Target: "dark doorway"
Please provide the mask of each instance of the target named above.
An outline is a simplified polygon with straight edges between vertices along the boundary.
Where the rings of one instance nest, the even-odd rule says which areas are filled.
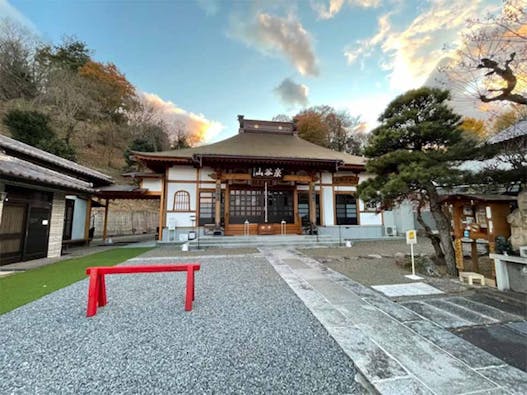
[[[301,218],[302,226],[309,225],[309,216],[309,192],[305,191],[298,191],[298,212]],[[320,225],[320,194],[315,192],[316,204],[316,225]]]
[[[294,223],[293,193],[291,190],[272,190],[268,192],[267,200],[268,220],[269,223],[281,223],[282,220],[288,223]]]
[[[75,200],[70,199],[66,199],[65,202],[65,214],[64,221],[63,240],[71,240],[72,238],[73,213],[74,213]]]
[[[229,222],[232,224],[243,224],[246,220],[252,223],[265,223],[265,212],[266,198],[264,189],[231,189],[230,192],[229,212],[230,210]],[[293,190],[289,189],[269,188],[267,195],[267,223],[280,223],[285,220],[288,223],[294,223],[294,203]]]
[[[0,265],[27,260],[47,257],[52,200],[53,193],[32,190],[6,185],[7,198],[4,202],[0,227]]]
[[[49,223],[51,211],[51,208],[31,207],[29,213],[27,228],[26,244],[24,254],[24,260],[36,259],[45,257],[47,256],[48,244]]]
[[[5,264],[13,262],[20,261],[23,253],[26,225],[27,204],[21,203],[13,203],[6,201],[4,204],[2,214],[2,220],[0,226],[0,264]]]

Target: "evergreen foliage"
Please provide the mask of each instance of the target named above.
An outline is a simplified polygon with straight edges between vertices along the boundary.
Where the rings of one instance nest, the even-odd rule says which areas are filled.
[[[365,155],[371,158],[367,164],[367,171],[376,176],[358,185],[360,195],[363,200],[381,202],[384,207],[389,208],[408,199],[421,206],[428,205],[438,227],[442,252],[450,274],[455,274],[456,270],[453,247],[450,232],[450,222],[441,205],[438,187],[446,187],[462,183],[464,173],[457,168],[462,161],[475,158],[479,155],[475,142],[465,139],[461,127],[461,117],[453,112],[446,102],[450,97],[448,91],[427,87],[409,91],[393,100],[379,118],[380,126],[373,130],[365,150]]]
[[[25,111],[16,109],[8,112],[4,117],[3,122],[7,127],[14,138],[25,143],[46,151],[58,156],[71,160],[75,160],[75,150],[63,140],[57,137],[55,133],[49,124],[50,118],[46,115],[36,111]]]

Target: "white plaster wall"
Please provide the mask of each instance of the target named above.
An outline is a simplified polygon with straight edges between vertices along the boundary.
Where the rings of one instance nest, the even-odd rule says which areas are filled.
[[[332,173],[327,172],[323,172],[321,176],[321,182],[324,184],[331,184],[332,182]],[[339,174],[340,176],[340,173]]]
[[[72,232],[72,240],[77,240],[85,238],[85,225],[87,204],[87,200],[75,197],[75,202],[73,215]]]
[[[381,213],[377,214],[373,212],[364,212],[360,213],[360,225],[382,225],[382,217]]]
[[[358,189],[354,186],[336,186],[335,189],[335,191],[346,192],[356,192],[357,190]]]
[[[396,229],[397,227],[397,232],[405,232],[408,230],[415,229],[416,225],[414,220],[413,209],[411,203],[405,200],[402,204],[393,209],[395,223]]]
[[[214,171],[212,168],[208,167],[204,167],[200,169],[200,173],[199,177],[200,181],[215,181],[214,179],[209,176],[209,175],[214,173]]]
[[[322,206],[323,214],[322,216],[324,220],[324,225],[329,226],[334,225],[334,210],[333,191],[331,187],[322,187]]]
[[[196,181],[196,174],[197,170],[191,166],[174,166],[168,169],[168,180],[189,180]]]
[[[178,228],[179,227],[190,227],[194,225],[194,223],[191,218],[196,213],[185,213],[175,212],[167,213],[167,220],[166,224],[167,228],[174,227]]]
[[[369,173],[360,173],[359,176],[359,183],[363,182],[364,181],[373,177],[373,175]]]
[[[215,190],[216,188],[216,187],[215,183],[201,183],[200,185],[199,183],[199,188],[202,189]],[[226,189],[226,185],[225,184],[221,184],[221,188],[222,190]]]
[[[160,192],[162,188],[162,180],[160,179],[153,179],[150,178],[146,179],[142,179],[141,184],[141,188],[147,189],[148,191],[155,192]]]
[[[190,196],[190,211],[196,210],[197,183],[174,183],[172,182],[167,184],[167,191],[166,208],[168,211],[173,210],[174,200],[174,195],[176,191],[183,190],[189,192]]]

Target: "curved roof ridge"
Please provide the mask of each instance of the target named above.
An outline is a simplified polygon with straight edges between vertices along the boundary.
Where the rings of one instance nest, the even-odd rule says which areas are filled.
[[[112,177],[93,169],[84,166],[77,163],[55,155],[7,136],[0,134],[0,147],[20,153],[69,170],[77,173],[82,174],[108,182],[113,183]]]
[[[145,159],[150,158],[154,159],[157,157],[169,159],[169,158],[180,159],[191,159],[195,155],[217,155],[251,157],[266,157],[290,159],[314,159],[337,160],[342,161],[347,164],[364,165],[366,161],[365,157],[353,155],[346,153],[332,150],[318,145],[308,141],[296,135],[285,135],[265,132],[259,133],[241,133],[215,143],[184,149],[155,152],[134,152],[134,154]]]

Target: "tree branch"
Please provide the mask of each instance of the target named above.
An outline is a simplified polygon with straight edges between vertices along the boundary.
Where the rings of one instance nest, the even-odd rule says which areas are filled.
[[[517,94],[512,93],[517,84],[517,78],[510,66],[510,64],[514,59],[516,55],[516,52],[512,52],[508,60],[505,61],[505,67],[501,68],[497,62],[488,58],[483,58],[479,61],[482,62],[476,67],[479,69],[489,69],[490,71],[484,75],[489,76],[495,74],[502,78],[506,82],[507,86],[500,89],[489,89],[489,92],[502,92],[501,94],[491,97],[481,94],[479,97],[481,101],[486,103],[494,101],[510,101],[519,104],[527,105],[527,97]]]

